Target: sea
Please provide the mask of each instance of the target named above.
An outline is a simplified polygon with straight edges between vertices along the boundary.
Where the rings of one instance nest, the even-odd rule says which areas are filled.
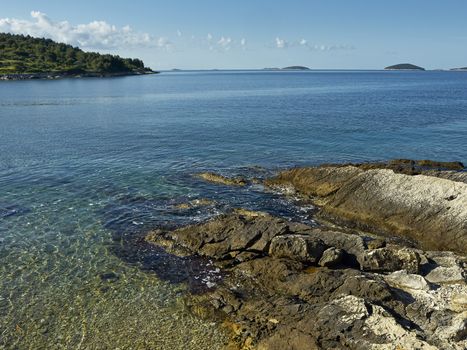
[[[361,162],[403,158],[467,162],[467,72],[429,71],[314,71],[176,71],[144,76],[0,82],[0,349],[221,349],[227,339],[220,323],[196,317],[186,301],[188,293],[201,293],[221,282],[222,277],[210,261],[195,257],[178,258],[145,242],[144,235],[155,228],[172,228],[201,221],[235,208],[258,210],[313,224],[313,209],[270,192],[258,184],[235,188],[203,182],[196,174],[211,171],[227,176],[265,178],[284,168],[329,163]]]

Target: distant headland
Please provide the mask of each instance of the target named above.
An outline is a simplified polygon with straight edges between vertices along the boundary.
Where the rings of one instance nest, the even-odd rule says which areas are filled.
[[[302,70],[300,71],[307,70],[311,70],[311,69],[305,66],[289,66],[287,67],[281,68],[273,67],[263,68],[263,70],[277,71],[286,70]]]
[[[406,63],[401,63],[403,64],[398,64],[390,66],[383,68],[386,70],[416,70],[423,71],[426,69],[412,64]]]
[[[290,66],[282,68],[282,70],[309,70],[311,69],[305,66]]]
[[[52,79],[68,77],[107,77],[158,73],[146,67],[141,59],[122,58],[115,55],[86,52],[76,47],[42,38],[34,38],[29,36],[0,33],[0,80]]]

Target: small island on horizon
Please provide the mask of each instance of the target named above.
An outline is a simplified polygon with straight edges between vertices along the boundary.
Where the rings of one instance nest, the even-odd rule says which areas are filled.
[[[268,67],[261,69],[263,70],[274,71],[291,70],[302,70],[300,71],[312,70],[308,67],[304,66],[300,66],[296,65],[297,66],[288,66],[283,68],[273,67]]]
[[[311,69],[305,66],[290,66],[282,68],[282,70],[311,70]]]
[[[0,33],[0,80],[52,79],[71,77],[107,77],[149,74],[157,73],[144,65],[143,61],[139,59],[125,58],[115,55],[86,52],[77,47],[66,44],[56,42],[50,39],[36,38],[30,36]]]
[[[390,66],[383,68],[386,70],[414,70],[425,71],[425,68],[408,63],[401,63],[403,64],[398,64]]]

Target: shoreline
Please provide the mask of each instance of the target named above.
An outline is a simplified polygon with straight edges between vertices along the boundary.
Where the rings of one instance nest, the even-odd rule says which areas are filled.
[[[140,72],[129,72],[107,73],[82,73],[78,74],[70,73],[51,72],[45,73],[20,73],[4,74],[0,74],[0,81],[12,81],[35,80],[50,80],[67,79],[69,78],[73,79],[86,78],[109,78],[129,76],[144,75],[158,74],[161,72],[155,71],[142,71]]]
[[[312,349],[343,348],[376,349],[413,348],[458,350],[467,347],[467,299],[467,260],[465,245],[467,237],[467,174],[462,163],[400,160],[379,163],[345,164],[289,169],[261,182],[267,190],[280,191],[287,200],[300,197],[303,204],[312,204],[317,224],[313,225],[292,221],[263,212],[237,208],[200,223],[169,229],[157,227],[146,234],[145,242],[174,256],[184,257],[185,261],[195,257],[209,259],[218,272],[213,276],[205,278],[206,286],[186,296],[186,303],[191,311],[200,318],[218,322],[231,333],[228,349]],[[210,173],[196,175],[216,186],[244,187],[258,184],[259,179],[230,178]],[[181,205],[180,210],[190,210],[195,205],[200,211],[208,200]]]

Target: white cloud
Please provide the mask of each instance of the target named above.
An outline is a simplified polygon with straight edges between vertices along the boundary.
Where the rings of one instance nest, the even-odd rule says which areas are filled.
[[[83,48],[94,49],[115,49],[123,47],[139,47],[143,46],[169,49],[172,45],[168,39],[164,38],[155,38],[147,33],[135,32],[129,25],[119,28],[104,21],[95,21],[85,24],[72,25],[67,21],[56,22],[51,19],[44,13],[37,11],[31,11],[32,20],[24,20],[12,18],[0,18],[0,31],[18,34],[30,35],[34,37],[43,37]]]
[[[311,50],[318,51],[327,51],[346,50],[353,50],[356,48],[350,45],[307,45],[309,44],[305,45]]]
[[[222,36],[217,43],[222,50],[228,51],[230,48],[230,47],[232,40],[230,37],[224,37]]]
[[[246,49],[247,42],[245,38],[242,38],[240,41],[240,46],[243,48],[241,49]]]
[[[216,52],[226,52],[236,48],[240,48],[244,49],[247,42],[245,38],[239,40],[231,37],[222,35],[223,36],[215,36],[209,32],[203,41],[202,39],[198,44],[200,48],[208,49],[208,50]]]
[[[277,36],[275,40],[276,44],[276,47],[280,49],[283,49],[288,47],[289,45],[289,43],[285,40],[278,37]]]
[[[180,37],[182,36],[182,32],[179,30],[177,30],[177,36]]]
[[[297,41],[287,41],[286,39],[282,39],[276,36],[274,48],[283,49],[295,47],[301,47],[306,48],[313,51],[320,51],[324,52],[328,51],[345,50],[352,50],[356,48],[351,45],[331,45],[313,44],[309,43],[306,39],[302,39]]]

